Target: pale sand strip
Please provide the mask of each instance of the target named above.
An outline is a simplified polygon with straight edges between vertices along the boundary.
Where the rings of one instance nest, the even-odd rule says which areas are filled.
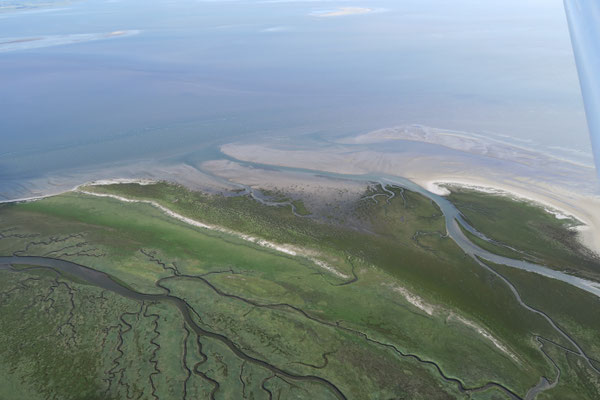
[[[448,317],[448,320],[455,320],[474,330],[479,334],[491,342],[496,347],[510,357],[515,361],[519,363],[519,360],[516,355],[509,351],[509,349],[505,346],[497,339],[493,335],[483,328],[473,322],[462,317],[456,314],[451,312]]]
[[[497,182],[492,182],[480,177],[473,177],[469,178],[458,178],[414,179],[414,182],[431,192],[445,197],[449,192],[443,185],[462,187],[485,193],[505,196],[518,200],[530,202],[541,207],[547,212],[554,215],[558,219],[574,218],[583,224],[574,228],[578,233],[578,238],[583,245],[600,256],[600,200],[589,196],[580,196],[573,193],[558,193],[549,189],[547,193],[526,189],[520,186]]]
[[[432,305],[419,296],[411,292],[405,288],[397,285],[387,284],[383,285],[400,294],[406,301],[423,312],[432,317],[436,313],[448,313],[447,321],[453,320],[461,323],[469,328],[470,328],[489,341],[498,349],[507,355],[515,361],[520,362],[517,356],[508,349],[500,340],[495,337],[488,331],[474,322],[455,313],[447,310],[442,307]]]
[[[124,197],[110,194],[90,192],[77,187],[74,191],[84,194],[99,197],[106,197],[129,203],[140,203],[152,205],[167,215],[171,217],[187,224],[193,226],[234,236],[241,239],[255,244],[259,246],[280,252],[290,256],[296,256],[306,258],[321,268],[343,279],[350,279],[348,275],[342,273],[323,261],[315,258],[315,253],[309,250],[286,244],[279,244],[238,232],[222,227],[201,222],[184,216],[173,211],[154,201],[131,199]]]
[[[149,204],[159,209],[169,216],[187,224],[201,228],[216,231],[234,236],[246,241],[292,256],[298,256],[308,259],[316,265],[341,278],[349,280],[350,276],[344,274],[325,262],[316,258],[316,252],[290,245],[281,245],[262,239],[224,228],[219,226],[206,224],[202,222],[188,218],[165,207],[156,202],[147,200],[136,200],[110,194],[105,194],[86,191],[80,188],[87,186],[92,186],[133,183],[141,185],[147,185],[155,183],[157,181],[146,179],[131,179],[124,178],[116,179],[98,180],[83,184],[66,191],[59,193],[18,199],[2,201],[0,203],[14,203],[34,201],[58,195],[62,193],[76,192],[99,197],[107,197],[130,203],[142,203]]]
[[[395,292],[399,293],[408,302],[417,308],[429,315],[432,316],[434,312],[435,308],[434,306],[425,302],[422,298],[417,295],[413,294],[403,287],[390,284],[386,284],[385,286],[389,287]]]
[[[87,186],[109,185],[114,184],[128,184],[133,183],[141,185],[147,185],[157,183],[157,181],[148,179],[139,179],[119,178],[117,179],[109,179],[97,180],[78,185],[69,189],[65,190],[55,193],[51,193],[43,195],[15,199],[5,200],[0,201],[0,204],[7,203],[13,203],[28,202],[35,201],[59,195],[65,193],[71,192],[78,191],[80,187]]]
[[[334,268],[326,263],[313,257],[310,251],[295,246],[278,244],[262,239],[230,230],[219,226],[208,224],[186,217],[171,210],[154,201],[148,200],[138,200],[110,194],[91,192],[78,188],[75,191],[88,195],[100,197],[106,197],[129,203],[142,203],[151,205],[157,208],[167,215],[173,218],[190,225],[235,236],[243,240],[292,256],[296,256],[303,257],[308,259],[318,266],[341,278],[349,279],[350,277],[338,271]],[[448,318],[453,319],[473,329],[479,334],[491,342],[500,350],[519,363],[518,358],[511,352],[497,339],[486,330],[473,322],[454,313],[450,313]],[[433,315],[435,307],[427,303],[420,297],[399,286],[391,286],[392,289],[400,294],[410,303],[429,315]],[[106,184],[105,181],[95,181],[96,185]],[[119,180],[121,184],[124,180]]]
[[[373,12],[373,9],[369,8],[361,7],[342,7],[336,10],[326,11],[318,11],[311,13],[312,16],[321,17],[335,17],[344,16],[365,14]]]

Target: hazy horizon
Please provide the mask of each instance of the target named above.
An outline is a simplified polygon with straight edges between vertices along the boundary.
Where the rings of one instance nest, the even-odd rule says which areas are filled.
[[[562,1],[511,1],[481,4],[465,0],[448,4],[440,0],[395,2],[391,1],[198,1],[158,2],[81,0],[41,8],[0,13],[0,105],[3,116],[0,122],[3,146],[0,156],[0,196],[8,194],[17,183],[64,172],[138,161],[214,157],[219,145],[238,140],[315,135],[321,138],[334,138],[402,124],[420,124],[437,128],[466,131],[507,141],[591,164],[591,150]],[[354,16],[332,12],[346,6],[371,10]]]

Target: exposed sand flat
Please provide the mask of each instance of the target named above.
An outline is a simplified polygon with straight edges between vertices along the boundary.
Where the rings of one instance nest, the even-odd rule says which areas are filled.
[[[108,37],[114,37],[126,35],[131,34],[130,31],[120,30],[116,31],[114,31],[106,34],[105,36]]]
[[[148,185],[156,183],[156,180],[146,179],[138,179],[120,178],[115,179],[103,179],[90,182],[85,184],[87,186],[98,186],[102,185],[121,184],[129,184]]]
[[[370,8],[360,7],[341,7],[341,8],[334,10],[320,11],[316,11],[310,14],[319,17],[337,17],[342,16],[357,15],[369,13],[374,10]]]
[[[535,152],[528,151],[529,164],[507,157],[500,159],[496,156],[459,151],[423,153],[406,147],[356,145],[358,144],[340,144],[326,146],[312,151],[277,148],[268,144],[231,144],[221,147],[224,153],[240,160],[279,166],[308,169],[344,174],[382,174],[405,177],[425,188],[440,191],[436,183],[453,183],[484,188],[491,188],[539,203],[560,217],[561,214],[572,216],[586,224],[579,230],[581,243],[600,255],[600,203],[593,169],[553,160],[551,164],[544,161],[549,157],[541,154],[539,160],[535,158]],[[559,164],[558,172],[552,168]],[[510,154],[509,148],[503,154]]]
[[[361,145],[383,143],[391,143],[399,141],[409,141],[429,143],[472,154],[493,158],[508,160],[517,163],[527,165],[552,164],[555,169],[559,168],[571,170],[584,168],[589,170],[593,170],[593,161],[590,154],[577,154],[577,160],[560,157],[554,154],[545,153],[539,150],[535,150],[497,138],[466,132],[439,129],[420,125],[406,125],[381,129],[354,136],[348,137],[338,140],[338,143]],[[587,160],[587,163],[580,160]]]
[[[356,154],[342,154],[343,147],[335,148],[329,148],[321,150],[294,150],[280,149],[261,144],[233,144],[222,145],[221,150],[227,155],[233,157],[239,160],[265,164],[268,165],[276,165],[297,168],[306,168],[317,171],[325,171],[343,174],[363,174],[369,172],[365,168],[361,167],[360,163],[356,163]]]
[[[18,39],[6,41],[0,41],[0,45],[13,44],[17,43],[21,43],[39,40],[43,39],[39,37],[35,37],[33,38],[28,38]]]
[[[0,39],[0,53],[14,51],[25,50],[78,43],[100,40],[135,35],[142,31],[136,30],[119,30],[110,32],[100,33],[71,34],[61,35],[51,35],[40,37],[8,38]]]
[[[329,203],[340,204],[353,201],[363,195],[368,186],[364,183],[350,180],[332,179],[327,177],[302,173],[284,172],[270,169],[250,168],[229,160],[215,160],[204,162],[201,166],[202,170],[223,178],[230,182],[248,186],[255,189],[282,192],[287,196],[302,199],[311,212],[324,207]]]
[[[104,184],[103,182],[118,183],[132,183],[153,182],[162,180],[179,183],[193,190],[201,190],[211,193],[219,193],[237,188],[225,181],[218,180],[187,164],[164,165],[156,162],[139,162],[129,165],[99,168],[94,170],[85,170],[32,180],[20,185],[17,191],[7,193],[6,200],[0,200],[0,203],[29,200],[33,200],[70,191],[81,185],[93,183]]]
[[[0,204],[5,203],[26,202],[39,200],[50,197],[60,194],[73,191],[77,191],[83,186],[96,186],[100,185],[121,184],[128,184],[133,183],[141,185],[147,185],[151,184],[156,183],[156,181],[147,179],[140,179],[120,178],[115,179],[103,179],[92,181],[55,193],[21,198],[9,200],[4,200],[0,201]]]

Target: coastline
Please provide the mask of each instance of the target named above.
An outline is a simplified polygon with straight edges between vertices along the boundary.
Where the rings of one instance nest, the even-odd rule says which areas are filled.
[[[146,185],[151,184],[158,182],[157,180],[143,179],[119,178],[113,179],[107,179],[95,180],[77,185],[69,189],[63,190],[58,192],[45,194],[37,196],[5,200],[0,200],[0,204],[17,203],[28,202],[35,201],[71,192],[77,192],[81,187],[86,186],[92,186],[116,184],[121,184],[134,183],[142,185]]]
[[[431,181],[419,182],[418,184],[430,192],[443,197],[450,195],[451,191],[448,187],[456,187],[460,188],[498,196],[504,196],[516,201],[521,201],[531,203],[536,206],[543,208],[545,212],[554,215],[556,219],[574,219],[578,221],[581,226],[587,224],[579,214],[563,206],[558,206],[557,204],[540,195],[537,196],[531,192],[526,193],[514,188],[508,188],[507,185],[495,185],[491,183],[479,183],[475,184],[475,179],[470,181],[466,180],[450,179],[436,179]]]
[[[577,232],[580,243],[600,257],[600,217],[599,213],[600,207],[600,198],[577,195],[573,193],[562,194],[562,199],[555,193],[549,195],[534,191],[527,191],[515,185],[493,183],[480,178],[465,179],[449,178],[437,178],[433,179],[415,180],[416,183],[433,193],[442,196],[446,196],[451,192],[443,186],[455,186],[480,192],[509,197],[514,200],[529,202],[544,209],[548,213],[552,214],[558,219],[574,218],[579,224],[571,229]]]
[[[447,194],[437,184],[456,184],[467,187],[489,190],[518,199],[534,202],[558,218],[571,217],[583,223],[577,228],[579,242],[589,250],[600,256],[600,196],[597,191],[597,184],[589,179],[596,179],[587,169],[576,176],[568,174],[570,170],[554,171],[550,165],[538,164],[527,166],[517,161],[499,160],[494,157],[475,156],[462,152],[445,155],[431,155],[409,151],[382,150],[378,148],[338,144],[315,151],[287,149],[268,145],[232,143],[221,147],[224,154],[241,161],[277,167],[311,169],[316,173],[325,172],[343,175],[384,175],[402,177],[437,195]]]
[[[529,190],[515,183],[508,183],[504,180],[493,181],[480,176],[443,177],[432,174],[409,174],[407,178],[428,191],[439,196],[446,196],[451,192],[443,186],[456,186],[485,193],[509,197],[515,200],[530,202],[542,208],[547,212],[554,215],[558,219],[572,218],[578,221],[578,225],[572,228],[578,233],[578,238],[581,244],[596,254],[600,256],[600,197],[587,196],[564,191],[558,193],[556,188],[546,187],[542,190]],[[164,180],[182,184],[192,190],[199,189],[188,182],[181,182],[177,179],[119,178],[111,179],[98,179],[80,184],[65,190],[41,195],[0,201],[0,204],[17,203],[35,201],[65,193],[81,191],[81,187],[89,186],[132,183],[146,185]],[[321,171],[343,174],[357,174],[357,169],[345,170],[341,164],[337,164],[334,168],[327,168]],[[238,170],[232,175],[240,174],[247,177]],[[234,181],[233,176],[229,175],[227,180]],[[267,164],[285,167],[288,165]],[[321,170],[314,170],[315,174]]]
[[[313,251],[298,247],[293,245],[277,243],[239,232],[220,226],[205,223],[182,215],[166,207],[155,201],[139,199],[133,199],[106,193],[100,193],[87,191],[82,188],[86,186],[94,186],[110,184],[115,184],[134,183],[142,185],[147,185],[151,183],[146,180],[137,181],[128,179],[117,179],[113,181],[109,180],[97,181],[89,185],[80,185],[71,192],[84,194],[90,196],[109,198],[128,203],[137,203],[148,204],[158,209],[166,215],[188,225],[233,236],[243,240],[274,251],[293,257],[302,257],[312,262],[319,267],[340,278],[349,279],[351,276],[344,274],[325,262],[317,258],[319,254]]]
[[[133,199],[111,194],[86,190],[84,183],[69,191],[92,196],[112,198],[123,202],[148,204],[158,209],[166,215],[189,225],[204,229],[227,234],[288,256],[305,258],[316,266],[340,278],[349,279],[350,277],[321,259],[321,254],[312,250],[285,243],[279,243],[270,241],[217,225],[206,223],[181,215],[156,201],[148,199]],[[492,253],[487,253],[483,250],[485,259],[532,272],[568,283],[598,296],[600,288],[596,282],[581,278],[556,270],[550,270],[543,266],[506,258]],[[99,185],[132,183],[147,185],[153,182],[147,179],[136,179],[125,178],[92,181],[87,187]],[[587,240],[594,240],[597,236],[596,230],[590,229],[578,231],[580,241]],[[472,188],[476,187],[489,192],[500,193],[493,185],[474,185],[472,181],[466,182],[463,179],[462,184]],[[452,237],[467,254],[474,250],[474,254],[482,250],[468,242],[465,248],[461,243],[461,237]],[[441,183],[439,179],[416,183],[420,185],[429,184],[429,189],[437,190],[439,194],[444,194],[439,189]],[[517,197],[513,191],[506,190],[500,195],[507,195],[513,197]],[[372,177],[364,176],[364,183],[368,185]],[[285,176],[290,172],[279,172]],[[592,245],[590,250],[597,253]],[[430,191],[429,196],[437,196]],[[413,183],[405,182],[414,188]],[[590,247],[586,243],[582,243],[585,247]],[[518,196],[521,198],[529,196]],[[487,255],[493,257],[488,259]],[[432,197],[432,202],[436,200]],[[582,217],[580,221],[584,222]]]

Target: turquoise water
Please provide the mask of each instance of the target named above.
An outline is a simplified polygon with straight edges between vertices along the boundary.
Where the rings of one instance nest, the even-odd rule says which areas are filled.
[[[581,152],[589,156],[589,143],[562,2],[504,0],[481,3],[473,0],[337,1],[198,1],[80,0],[48,7],[0,12],[0,197],[13,198],[25,194],[27,181],[143,160],[160,163],[215,158],[219,144],[233,141],[308,135],[325,139],[401,124],[417,124],[502,136],[521,143],[558,152]],[[324,18],[314,14],[347,6],[370,8],[372,13]]]

